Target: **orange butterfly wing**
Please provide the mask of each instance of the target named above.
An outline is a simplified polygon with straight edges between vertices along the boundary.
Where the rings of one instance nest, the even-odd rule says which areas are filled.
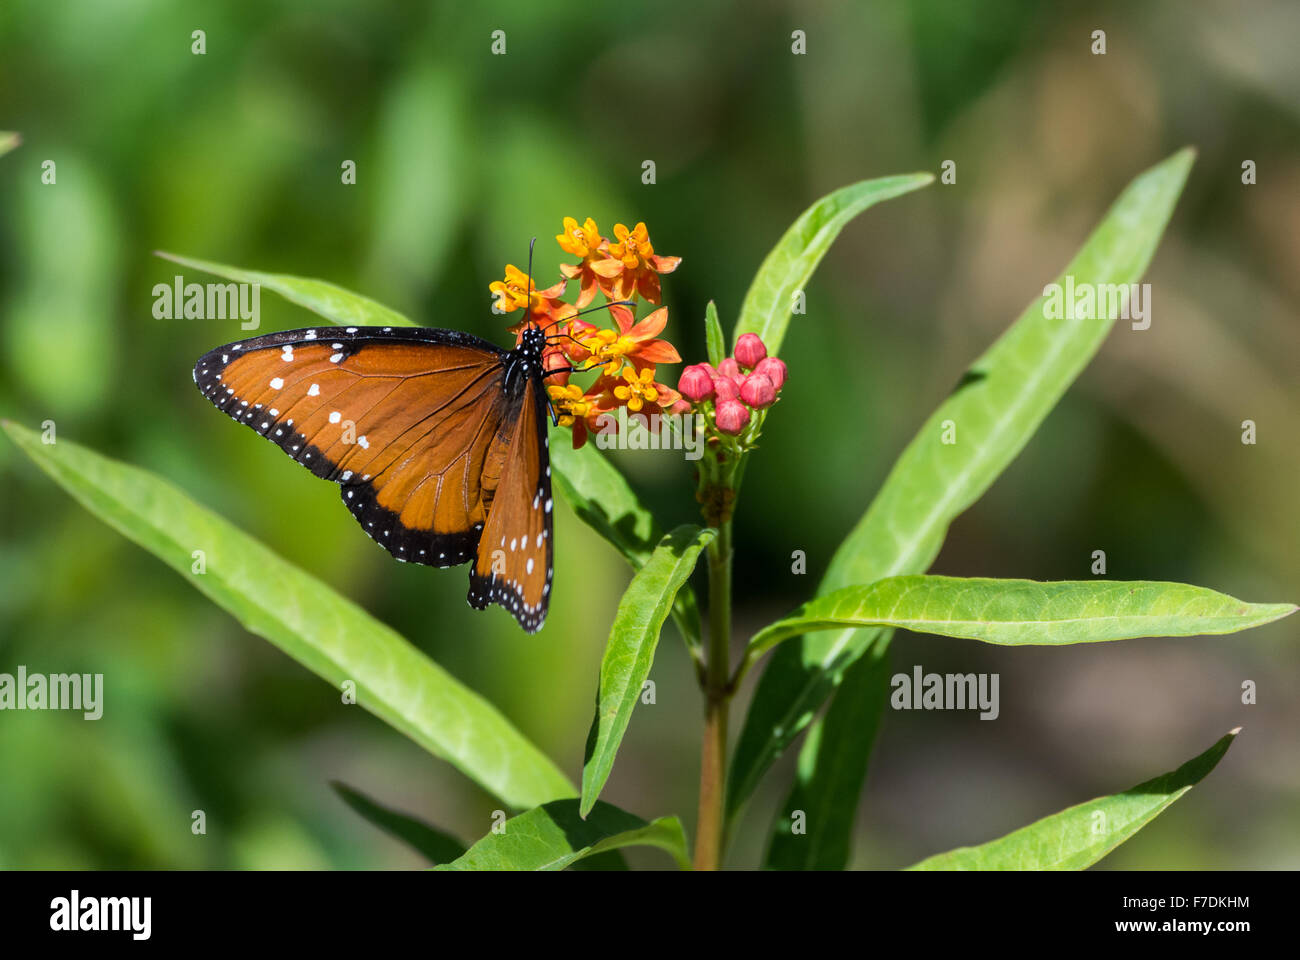
[[[546,403],[538,380],[530,377],[525,385],[523,402],[507,444],[503,469],[475,563],[470,575],[469,603],[479,610],[495,602],[509,609],[526,631],[535,632],[544,621],[548,610],[553,571],[552,556],[553,505],[546,431]]]
[[[501,484],[523,482],[511,454],[524,454],[539,430],[532,375],[520,382],[517,369],[507,390],[511,355],[485,341],[459,332],[417,328],[324,328],[277,333],[219,347],[202,357],[194,369],[194,381],[217,407],[275,443],[318,476],[341,484],[344,502],[366,532],[398,559],[446,568],[474,558]],[[497,589],[483,601],[471,570],[470,603],[481,610],[490,601],[506,606],[529,631],[540,628],[546,605],[538,619]],[[549,500],[549,472],[544,449],[529,461],[545,475]],[[546,531],[546,579],[550,577],[549,522]]]

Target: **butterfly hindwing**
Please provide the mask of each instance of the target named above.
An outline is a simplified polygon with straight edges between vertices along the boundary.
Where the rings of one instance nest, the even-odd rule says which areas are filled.
[[[540,377],[528,375],[514,427],[507,440],[501,475],[470,575],[469,603],[479,610],[494,602],[508,609],[525,630],[535,633],[545,620],[548,610],[553,572],[552,555],[553,509],[546,424],[546,403]]]

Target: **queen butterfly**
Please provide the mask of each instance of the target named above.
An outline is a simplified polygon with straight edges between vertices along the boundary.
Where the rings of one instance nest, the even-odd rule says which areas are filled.
[[[548,610],[552,576],[553,507],[546,427],[547,405],[543,364],[546,334],[535,325],[524,328],[518,346],[509,351],[462,332],[428,328],[359,327],[291,330],[231,343],[204,354],[193,370],[198,388],[220,409],[273,442],[317,476],[340,484],[343,500],[363,529],[397,559],[446,568],[470,561],[468,603],[479,611],[494,603],[506,608],[529,634],[541,629]]]

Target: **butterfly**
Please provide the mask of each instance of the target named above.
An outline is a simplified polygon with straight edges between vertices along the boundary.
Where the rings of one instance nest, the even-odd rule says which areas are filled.
[[[199,359],[192,375],[201,392],[229,416],[270,440],[317,476],[339,484],[344,503],[365,531],[397,559],[444,568],[470,562],[468,603],[477,610],[500,604],[531,634],[540,629],[547,615],[553,578],[553,506],[546,422],[548,410],[543,355],[548,340],[541,326],[525,326],[516,347],[508,351],[480,338],[452,330],[410,327],[309,328],[269,334],[217,347]]]

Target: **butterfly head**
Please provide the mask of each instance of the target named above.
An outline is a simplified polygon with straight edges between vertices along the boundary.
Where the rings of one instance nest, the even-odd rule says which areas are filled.
[[[546,344],[546,337],[542,329],[536,326],[529,326],[522,331],[520,344],[518,348],[522,353],[535,359],[540,360]]]

